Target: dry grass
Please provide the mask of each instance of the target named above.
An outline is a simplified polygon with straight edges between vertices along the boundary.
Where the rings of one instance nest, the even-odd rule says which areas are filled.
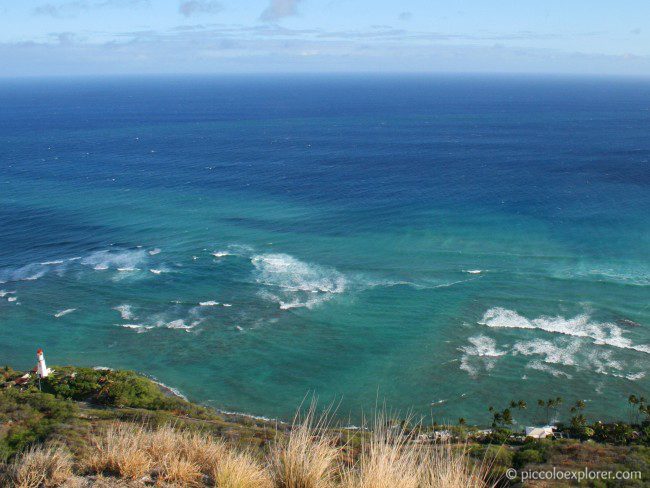
[[[72,459],[68,451],[58,446],[41,446],[32,448],[18,455],[6,469],[8,485],[18,488],[58,487],[72,476]]]
[[[151,458],[148,453],[143,447],[147,433],[141,425],[116,423],[109,426],[105,431],[94,436],[91,441],[91,446],[81,461],[81,465],[85,470],[95,473],[111,473],[127,479],[139,479],[149,474],[152,466]]]
[[[392,425],[380,416],[374,423],[374,428],[363,436],[358,454],[351,459],[345,457],[346,446],[338,445],[327,423],[326,416],[316,417],[311,407],[303,420],[297,419],[289,432],[279,436],[271,447],[264,464],[250,452],[241,450],[203,433],[177,429],[170,425],[149,429],[137,424],[116,422],[96,433],[77,465],[84,472],[101,476],[108,475],[116,482],[139,484],[143,478],[164,486],[212,486],[218,488],[488,488],[493,485],[486,483],[488,468],[469,464],[465,446],[419,444],[399,426]],[[68,452],[59,447],[51,446],[31,449],[16,457],[12,463],[4,468],[8,477],[8,486],[23,488],[55,487],[72,478],[72,458]]]
[[[404,433],[401,427],[392,427],[388,425],[383,416],[379,415],[375,421],[373,430],[369,437],[362,445],[362,450],[356,465],[346,470],[343,477],[344,488],[420,488],[422,465],[421,447],[410,442],[410,437]]]
[[[163,460],[160,466],[159,479],[168,483],[175,484],[179,484],[183,486],[197,486],[201,484],[203,477],[200,466],[189,460],[183,457],[171,456]]]
[[[328,423],[326,414],[316,418],[314,403],[302,420],[297,417],[289,435],[285,438],[277,440],[273,446],[269,458],[269,463],[275,483],[278,488],[328,488],[332,487],[340,471],[339,461],[342,453],[342,447],[336,445],[335,441],[327,431]]]
[[[489,466],[484,463],[474,467],[468,461],[468,454],[465,446],[455,447],[447,442],[435,446],[423,449],[421,476],[421,487],[426,488],[489,488],[495,486],[484,481],[488,478]]]
[[[248,452],[239,452],[234,451],[226,451],[215,467],[212,473],[212,480],[216,488],[273,488],[273,481],[268,470],[257,461]]]

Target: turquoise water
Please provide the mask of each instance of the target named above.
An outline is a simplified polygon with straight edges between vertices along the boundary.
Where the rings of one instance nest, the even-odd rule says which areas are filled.
[[[644,81],[511,78],[246,77],[222,78],[5,81],[0,87],[0,360],[22,368],[32,366],[36,347],[44,347],[49,363],[130,368],[149,374],[194,400],[227,410],[288,419],[307,394],[316,393],[323,403],[337,402],[339,417],[356,420],[383,400],[393,408],[443,419],[487,423],[487,405],[506,406],[507,400],[563,396],[566,402],[587,399],[589,415],[609,418],[624,415],[628,394],[649,394],[650,202],[650,84]]]

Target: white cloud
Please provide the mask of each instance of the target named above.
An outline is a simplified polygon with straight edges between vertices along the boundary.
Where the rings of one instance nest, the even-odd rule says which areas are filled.
[[[112,8],[132,7],[149,5],[149,0],[105,0],[95,1],[89,0],[85,1],[81,0],[74,0],[74,1],[51,3],[46,3],[37,7],[33,11],[34,15],[55,17],[53,18],[73,17],[83,12],[93,11],[101,9]]]
[[[187,17],[197,14],[213,14],[219,12],[224,9],[219,2],[212,0],[189,0],[187,1],[182,1],[179,6],[179,12],[183,15]]]
[[[261,13],[260,19],[266,21],[276,21],[282,18],[295,15],[297,14],[297,5],[302,0],[271,0],[269,6]]]

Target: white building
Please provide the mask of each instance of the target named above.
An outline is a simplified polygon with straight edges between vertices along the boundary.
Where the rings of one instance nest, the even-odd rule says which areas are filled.
[[[553,437],[555,428],[554,426],[543,426],[541,427],[525,427],[525,433],[526,437],[531,437],[537,439],[542,439],[548,437]]]

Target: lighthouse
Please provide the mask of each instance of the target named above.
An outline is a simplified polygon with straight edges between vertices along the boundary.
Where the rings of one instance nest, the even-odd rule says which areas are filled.
[[[50,371],[46,366],[43,351],[40,347],[37,351],[37,374],[39,378],[44,378],[48,376]]]

